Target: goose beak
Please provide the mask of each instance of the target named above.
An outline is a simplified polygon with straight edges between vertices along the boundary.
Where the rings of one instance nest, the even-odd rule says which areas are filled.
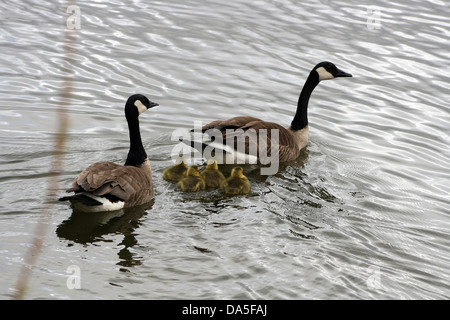
[[[159,106],[159,104],[151,101],[150,100],[147,108],[149,109],[156,106]]]
[[[333,76],[338,77],[352,77],[352,74],[348,73],[345,72],[339,69],[338,69],[336,74]]]

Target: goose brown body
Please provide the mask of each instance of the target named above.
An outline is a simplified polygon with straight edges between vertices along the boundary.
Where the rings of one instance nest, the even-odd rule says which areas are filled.
[[[146,203],[152,199],[154,194],[152,179],[152,173],[149,160],[146,160],[140,167],[130,166],[119,165],[111,162],[99,162],[91,165],[82,171],[75,179],[72,184],[72,188],[67,189],[66,192],[76,192],[74,193],[86,192],[99,197],[107,197],[111,202],[124,201],[123,208],[130,207]]]
[[[267,163],[270,158],[278,157],[280,163],[296,159],[299,155],[301,150],[307,145],[308,139],[309,128],[305,127],[300,130],[292,130],[290,127],[286,128],[274,122],[268,122],[254,117],[246,116],[239,116],[226,120],[216,120],[202,127],[202,131],[206,132],[207,130],[214,129],[220,130],[224,142],[231,139],[235,139],[235,141],[242,141],[244,145],[245,154],[250,154],[253,145],[268,151],[264,154],[258,153],[258,163]],[[272,148],[273,134],[273,129],[278,130],[278,148]],[[260,130],[264,128],[264,139],[260,139]],[[247,134],[248,130],[254,130],[252,135]],[[271,153],[278,152],[278,155]]]

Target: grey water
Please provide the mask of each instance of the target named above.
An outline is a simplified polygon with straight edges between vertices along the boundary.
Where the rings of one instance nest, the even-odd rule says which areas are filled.
[[[66,1],[24,0],[0,2],[0,299],[11,299],[42,214],[47,214],[45,239],[23,297],[28,299],[450,299],[450,106],[450,3],[439,0],[383,1],[283,0],[121,1]],[[298,160],[281,167],[276,174],[263,177],[249,172],[253,192],[248,196],[226,197],[215,191],[184,195],[162,178],[162,171],[173,163],[174,130],[192,128],[196,121],[206,122],[246,114],[289,126],[300,91],[312,66],[326,59],[354,77],[321,82],[313,93],[309,105],[310,141]],[[142,93],[161,105],[141,115],[141,133],[153,170],[155,200],[147,206],[121,212],[89,215],[76,213],[65,203],[44,201],[51,181],[57,179],[56,194],[62,196],[75,176],[90,164],[102,160],[124,163],[128,149],[128,134],[122,107],[132,93]],[[61,95],[69,69],[72,94],[66,110],[69,121],[61,174],[51,172]],[[70,60],[66,60],[65,40],[69,32],[73,37]]]

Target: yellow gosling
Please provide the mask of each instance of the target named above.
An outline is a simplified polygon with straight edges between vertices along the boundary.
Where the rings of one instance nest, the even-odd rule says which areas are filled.
[[[167,168],[163,171],[163,179],[167,181],[178,182],[185,177],[188,169],[185,161],[184,158],[180,157],[175,161],[177,162],[173,165]]]
[[[226,179],[224,175],[219,171],[217,161],[215,160],[209,159],[205,168],[200,174],[200,176],[204,179],[206,187],[207,188],[218,188],[224,183]]]
[[[242,167],[236,167],[232,169],[230,177],[226,179],[221,188],[226,194],[231,195],[240,195],[247,194],[251,191],[251,186],[249,181],[243,173]]]
[[[178,182],[178,187],[184,192],[197,192],[205,189],[205,184],[204,180],[200,177],[199,170],[198,166],[191,166],[187,171],[187,175],[183,179]]]

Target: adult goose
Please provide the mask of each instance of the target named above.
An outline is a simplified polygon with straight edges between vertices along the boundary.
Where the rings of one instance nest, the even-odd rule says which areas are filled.
[[[159,105],[150,101],[148,98],[140,94],[136,94],[129,97],[125,105],[125,116],[128,124],[130,143],[130,147],[128,155],[124,165],[119,165],[112,162],[100,162],[92,164],[81,172],[74,180],[71,187],[65,191],[70,192],[74,192],[74,195],[63,197],[58,200],[63,201],[68,200],[71,202],[74,209],[89,212],[112,211],[143,204],[149,202],[153,197],[152,171],[149,160],[142,144],[138,116],[148,109]]]
[[[203,136],[201,141],[191,139],[183,142],[200,151],[204,156],[207,149],[224,152],[229,160],[230,153],[234,163],[258,163],[267,164],[273,159],[283,162],[294,160],[299,156],[301,150],[308,144],[308,119],[307,110],[310,97],[315,87],[323,80],[333,79],[339,77],[352,77],[352,75],[339,69],[332,62],[320,62],[311,70],[300,94],[296,112],[290,126],[286,128],[276,123],[268,122],[249,116],[240,116],[225,120],[216,120],[202,127],[201,132],[209,136],[208,140]],[[273,129],[277,129],[278,137],[274,136]],[[242,144],[238,145],[240,140]],[[195,133],[195,129],[191,130]]]

